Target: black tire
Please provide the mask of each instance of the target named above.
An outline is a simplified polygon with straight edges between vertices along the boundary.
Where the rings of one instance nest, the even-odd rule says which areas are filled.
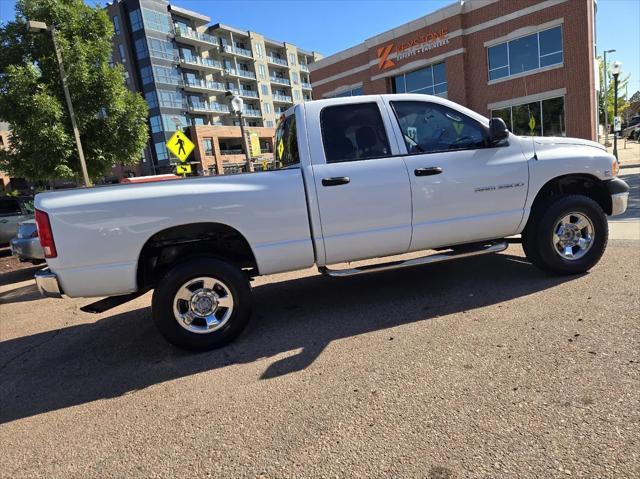
[[[251,292],[248,279],[240,269],[229,263],[210,257],[199,257],[190,259],[176,265],[160,280],[154,291],[152,301],[152,315],[156,326],[162,335],[171,343],[181,348],[193,351],[204,351],[222,347],[236,338],[243,330],[250,319],[252,304]],[[201,334],[190,331],[181,326],[175,316],[173,311],[174,299],[180,288],[191,280],[200,277],[210,277],[220,281],[227,287],[233,299],[233,310],[227,321],[217,330]]]
[[[605,251],[608,240],[608,223],[604,212],[598,203],[586,196],[580,195],[566,195],[554,198],[549,202],[539,207],[533,212],[522,235],[522,244],[525,253],[530,262],[540,269],[554,274],[567,275],[584,273],[593,267],[600,259]],[[564,258],[556,251],[552,240],[555,227],[562,218],[572,212],[580,213],[588,218],[593,226],[593,242],[590,248],[581,258],[568,260]]]

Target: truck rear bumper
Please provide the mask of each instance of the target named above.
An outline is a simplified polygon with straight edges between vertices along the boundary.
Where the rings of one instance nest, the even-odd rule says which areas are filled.
[[[49,268],[45,268],[42,270],[38,271],[35,275],[36,284],[41,294],[47,297],[56,298],[62,298],[62,292],[58,280],[57,275],[49,270]]]

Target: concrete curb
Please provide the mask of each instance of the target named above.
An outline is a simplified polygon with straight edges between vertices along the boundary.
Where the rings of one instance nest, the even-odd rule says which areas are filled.
[[[623,169],[624,168],[640,168],[640,163],[632,163],[630,164],[626,163],[628,164],[623,164],[619,165],[619,168]]]

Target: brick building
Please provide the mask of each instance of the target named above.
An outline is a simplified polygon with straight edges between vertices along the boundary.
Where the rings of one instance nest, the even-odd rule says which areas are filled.
[[[359,44],[309,65],[315,98],[399,92],[420,92],[442,96],[487,116],[501,116],[516,134],[564,135],[595,140],[597,115],[596,91],[599,87],[595,57],[595,0],[477,0],[457,2],[418,19],[370,38]]]

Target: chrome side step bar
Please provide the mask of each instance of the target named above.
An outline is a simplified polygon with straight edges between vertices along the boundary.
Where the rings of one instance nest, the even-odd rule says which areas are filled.
[[[324,266],[318,268],[319,272],[325,275],[333,277],[346,277],[368,273],[384,271],[447,261],[455,259],[476,256],[504,251],[508,246],[508,241],[502,240],[498,242],[485,243],[478,247],[471,247],[462,251],[453,251],[442,253],[438,253],[428,256],[401,261],[396,261],[385,263],[364,266],[356,268],[336,270],[332,270]]]

